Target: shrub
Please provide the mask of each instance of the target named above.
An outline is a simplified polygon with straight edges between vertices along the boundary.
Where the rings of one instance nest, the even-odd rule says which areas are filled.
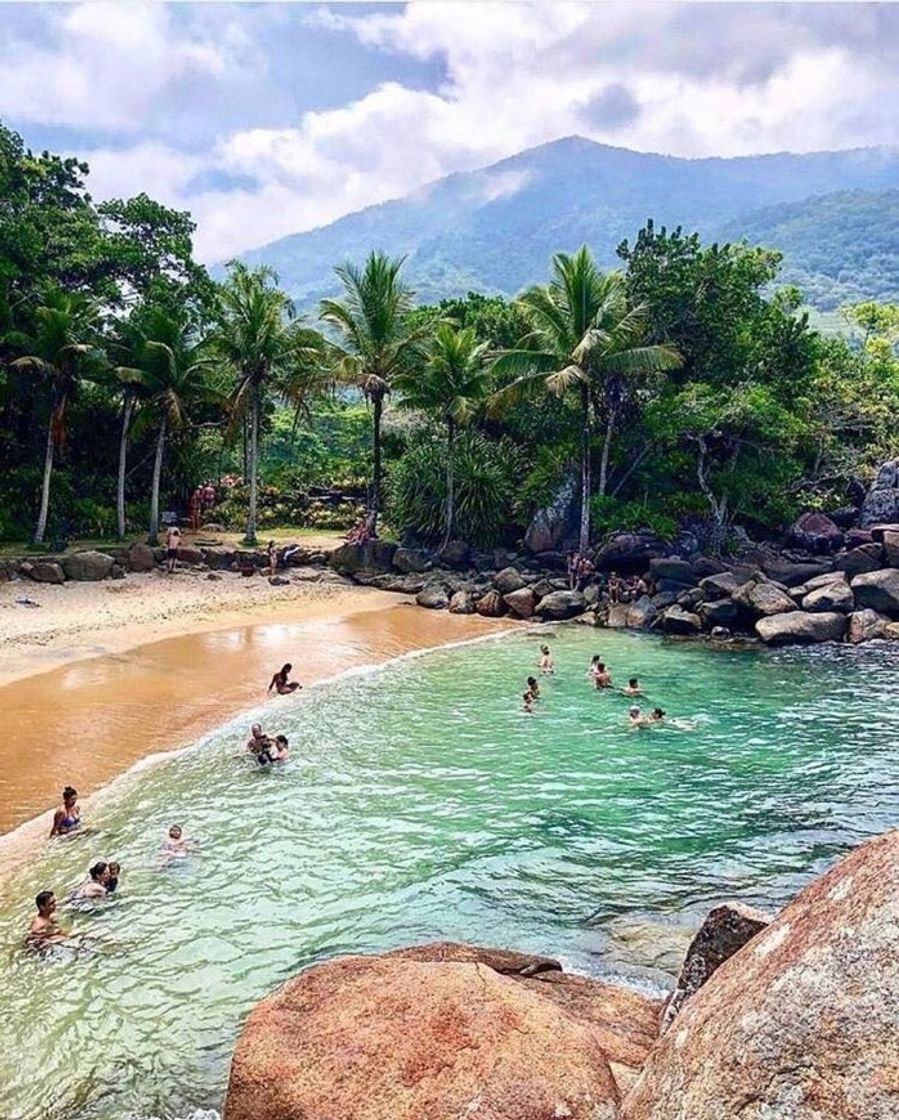
[[[677,534],[678,526],[677,518],[639,501],[625,501],[606,495],[595,495],[591,500],[591,525],[593,537],[597,539],[612,531],[633,531],[648,529],[664,540],[670,540]]]

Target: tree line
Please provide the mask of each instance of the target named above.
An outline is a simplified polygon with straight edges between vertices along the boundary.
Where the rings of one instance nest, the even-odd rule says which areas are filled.
[[[742,244],[703,245],[697,235],[647,225],[618,249],[622,268],[602,273],[587,247],[553,256],[548,277],[513,300],[478,293],[422,307],[403,278],[403,261],[379,252],[335,267],[337,295],[302,317],[270,269],[233,262],[219,283],[192,259],[192,220],[143,196],[95,205],[86,189],[87,166],[76,160],[29,152],[15,133],[0,129],[0,537],[45,540],[51,527],[82,519],[120,537],[135,528],[135,509],[154,542],[162,507],[222,465],[240,462],[246,479],[245,537],[255,542],[259,524],[260,477],[267,474],[266,441],[281,414],[291,413],[293,430],[313,427],[316,402],[360,396],[369,410],[370,440],[364,450],[369,528],[385,513],[393,531],[432,543],[459,535],[485,542],[519,534],[532,511],[576,479],[581,547],[607,529],[649,527],[668,535],[689,520],[721,548],[736,520],[768,532],[802,507],[846,504],[856,480],[899,447],[893,417],[899,404],[899,311],[868,303],[847,310],[848,337],[827,339],[810,328],[795,288],[776,288],[779,253]],[[114,526],[103,516],[114,505]]]

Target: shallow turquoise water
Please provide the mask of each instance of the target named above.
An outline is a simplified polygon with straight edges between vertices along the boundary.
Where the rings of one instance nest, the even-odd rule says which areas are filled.
[[[731,896],[776,908],[846,847],[899,822],[899,653],[895,646],[724,652],[637,636],[570,628],[552,641],[557,667],[532,718],[519,711],[524,678],[533,668],[539,639],[522,634],[402,660],[376,672],[353,675],[265,707],[267,728],[289,734],[294,759],[279,773],[263,773],[241,753],[251,715],[207,738],[187,753],[148,765],[115,784],[89,807],[96,834],[58,843],[18,877],[15,903],[0,915],[0,986],[4,995],[0,1043],[0,1114],[6,1120],[185,1116],[197,1108],[219,1108],[234,1038],[249,1007],[302,965],[329,955],[444,937],[553,953],[575,968],[645,984],[647,978],[615,963],[608,953],[610,921],[633,912],[663,921]],[[87,949],[40,960],[19,948],[37,890],[49,885],[62,897],[96,858],[119,859],[125,866],[120,895],[97,913],[60,912],[63,922],[86,935]],[[649,691],[646,706],[660,705],[696,729],[628,730],[626,698],[593,690],[584,674],[592,652],[602,652],[620,684],[636,673]],[[198,843],[190,860],[161,869],[158,854],[168,826],[177,820]]]

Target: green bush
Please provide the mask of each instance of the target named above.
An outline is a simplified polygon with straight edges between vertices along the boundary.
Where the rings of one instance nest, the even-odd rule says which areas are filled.
[[[488,544],[504,540],[522,529],[519,487],[523,472],[522,458],[517,446],[507,439],[492,440],[470,430],[457,439],[455,458],[456,535],[474,544]],[[443,536],[446,495],[446,442],[435,435],[421,434],[410,443],[401,457],[389,466],[386,490],[386,516],[396,532],[427,542],[435,542]]]
[[[598,539],[612,531],[636,531],[642,529],[648,529],[664,540],[670,540],[676,535],[678,528],[677,518],[639,501],[625,501],[606,495],[595,495],[591,500],[591,526],[594,539]]]
[[[88,537],[111,537],[115,535],[117,522],[115,506],[105,505],[97,502],[91,498],[77,498],[72,503],[71,526],[74,535]]]

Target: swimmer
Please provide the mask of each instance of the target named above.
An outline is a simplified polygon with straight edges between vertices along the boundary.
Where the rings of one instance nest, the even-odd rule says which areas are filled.
[[[98,861],[89,869],[89,877],[76,887],[71,896],[71,900],[81,900],[105,898],[107,894],[106,886],[109,876],[108,864],[103,861]]]
[[[649,716],[651,723],[660,723],[664,720],[666,713],[663,709],[656,707]]]
[[[80,826],[80,808],[77,802],[77,792],[72,786],[66,786],[62,792],[62,806],[55,812],[51,830],[50,837],[68,835]]]
[[[526,691],[523,695],[523,703],[522,708],[523,712],[530,714],[534,714],[533,700],[533,696],[530,691]]]
[[[184,856],[188,854],[188,846],[187,841],[183,836],[181,825],[173,824],[168,831],[168,836],[164,846],[164,851],[165,855],[172,858]]]
[[[527,680],[528,689],[531,695],[534,700],[538,699],[540,695],[540,687],[535,677],[529,676]]]
[[[639,707],[634,706],[629,709],[629,727],[638,729],[647,727],[650,723],[650,719],[642,715]]]
[[[586,675],[591,679],[595,679],[601,659],[600,655],[594,655],[591,660],[591,662]]]
[[[38,914],[31,920],[27,941],[33,944],[46,943],[63,940],[68,933],[59,926],[54,915],[57,908],[57,902],[54,892],[49,890],[43,890],[34,898]]]
[[[538,667],[543,674],[554,674],[554,662],[548,644],[541,646],[541,656],[538,662]]]
[[[108,876],[105,885],[106,894],[111,894],[115,892],[118,886],[121,875],[121,865],[117,862],[110,862],[108,865]]]
[[[276,763],[282,763],[287,761],[289,757],[288,738],[282,734],[275,736],[274,746],[272,750],[272,760]]]
[[[279,695],[287,695],[303,687],[299,682],[287,680],[292,669],[292,663],[285,663],[279,671],[273,675],[268,691],[269,693],[274,687]]]
[[[639,684],[638,678],[634,677],[629,679],[627,687],[621,690],[622,695],[634,697],[643,695],[643,692]]]
[[[597,663],[594,675],[594,682],[597,690],[612,688],[612,678],[604,662]]]

